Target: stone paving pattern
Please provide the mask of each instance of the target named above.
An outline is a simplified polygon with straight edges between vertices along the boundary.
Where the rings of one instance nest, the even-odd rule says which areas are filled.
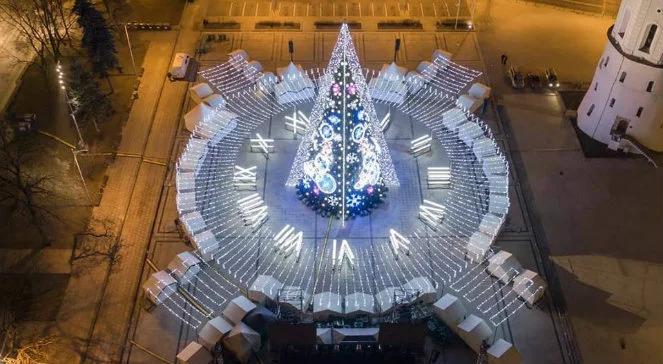
[[[390,52],[386,51],[396,37],[404,38],[403,47],[406,51],[399,54],[399,63],[414,67],[423,58],[428,58],[434,48],[453,49],[458,55],[457,62],[471,66],[482,65],[475,36],[471,33],[389,33],[361,32],[354,36],[361,61],[375,69],[390,58]],[[533,358],[544,350],[549,358],[541,362],[557,363],[562,360],[561,350],[554,338],[554,324],[546,314],[548,303],[543,303],[540,310],[525,310],[517,315],[518,319],[500,328],[500,335],[516,342],[525,356]],[[200,59],[203,66],[214,65],[225,60],[224,53],[231,49],[240,48],[247,50],[251,57],[260,61],[267,70],[287,64],[289,57],[284,51],[287,47],[287,40],[294,37],[290,33],[229,33],[229,41],[221,43]],[[158,317],[153,313],[137,312],[131,338],[166,358],[173,358],[195,335],[185,323],[180,325],[177,345],[168,347],[152,340],[155,331],[169,330],[158,336],[175,334],[172,322],[163,327],[160,320],[179,321],[161,309],[157,309]],[[520,202],[519,186],[516,182],[512,188],[513,215],[497,245],[505,244],[528,268],[537,270],[537,259],[533,255],[531,228],[527,224]],[[325,67],[336,33],[297,33],[297,48],[306,50],[300,61],[309,67]],[[172,229],[172,223],[162,218],[155,227],[150,250],[157,266],[162,269],[177,252],[190,249],[183,244],[174,244],[172,240],[178,240]],[[283,166],[283,153],[276,152],[267,163],[263,157],[257,154],[241,154],[239,164],[257,165],[261,175],[267,166],[266,180],[268,186],[274,178],[280,184],[281,174],[288,172],[288,166]],[[406,150],[409,138],[426,133],[426,128],[417,124],[411,124],[407,117],[396,112],[396,119],[386,136],[394,143],[404,143],[397,150]],[[278,150],[294,150],[300,141],[284,140],[289,136],[272,122],[263,124],[261,135],[278,138]],[[173,196],[175,187],[171,177],[162,199],[159,215],[172,218],[176,216]],[[405,157],[410,163],[415,162],[411,172],[422,176],[426,173],[419,163],[428,164],[426,156],[418,161]],[[317,217],[315,227],[308,235],[322,236],[328,223]],[[146,354],[133,348],[130,353],[129,362],[142,362]],[[384,235],[384,227],[373,233],[360,228],[356,233],[371,239],[372,234]],[[288,223],[305,226],[308,221],[297,222],[297,218],[289,214]],[[497,126],[495,114],[486,114],[490,126]],[[270,224],[280,226],[276,220],[279,214],[270,214]],[[189,134],[180,129],[177,140],[185,140]],[[267,188],[266,201],[282,194],[268,194],[271,188]],[[541,333],[536,341],[530,339],[533,330]],[[171,158],[171,164],[179,154],[175,150]],[[494,128],[495,132],[501,140],[500,128]],[[193,104],[187,99],[185,110]],[[300,62],[299,52],[294,61]],[[421,199],[418,191],[415,201]],[[278,167],[274,168],[272,163],[277,163]],[[280,120],[278,115],[272,120]]]
[[[363,38],[362,61],[372,68],[391,58],[390,43],[398,35],[405,40],[397,62],[411,68],[433,48],[448,48],[460,63],[486,71],[485,81],[491,81],[502,118],[491,112],[484,116],[503,147],[512,157],[512,206],[507,226],[496,245],[513,252],[524,265],[541,271],[549,255],[559,279],[566,305],[561,313],[536,322],[547,322],[559,337],[566,335],[557,322],[568,319],[572,322],[584,363],[648,363],[663,356],[659,343],[663,318],[663,278],[660,225],[663,215],[663,174],[641,160],[585,159],[567,121],[563,118],[564,106],[555,94],[513,92],[504,81],[498,55],[508,53],[510,61],[529,69],[542,69],[549,64],[557,67],[561,79],[582,82],[590,79],[604,43],[605,32],[613,19],[587,16],[505,0],[478,1],[477,34],[431,32],[431,21],[423,20],[426,32],[375,32],[375,20],[366,19],[366,28],[356,36]],[[142,262],[146,254],[161,269],[178,253],[189,248],[180,241],[175,226],[173,163],[187,137],[178,126],[180,112],[191,107],[183,94],[187,86],[165,82],[166,67],[175,48],[192,52],[202,31],[197,26],[207,10],[208,1],[200,0],[186,6],[181,30],[161,33],[151,44],[145,62],[140,94],[126,127],[122,144],[129,156],[118,156],[108,170],[109,179],[101,204],[94,211],[95,220],[109,220],[130,244],[123,251],[125,258],[106,281],[107,265],[67,268],[60,264],[42,265],[44,272],[72,273],[55,325],[50,330],[65,337],[54,363],[97,362],[109,358],[112,362],[155,363],[156,359],[130,345],[129,339],[153,349],[174,362],[176,353],[196,334],[162,311],[144,312],[138,287],[150,272]],[[217,62],[232,48],[259,42],[250,53],[270,69],[287,64],[286,40],[296,39],[295,61],[308,67],[323,65],[334,35],[310,32],[311,23],[304,23],[306,32],[231,32],[231,41],[218,43],[202,58],[204,66]],[[559,342],[533,337],[525,326],[512,334],[522,354],[533,357],[542,353],[559,352]],[[66,259],[65,252],[48,250],[45,260]],[[41,330],[40,321],[25,323],[29,329]],[[529,315],[549,315],[543,310],[526,310]],[[247,28],[252,29],[254,20],[244,19]],[[466,362],[473,362],[472,356],[459,355]],[[453,354],[438,362],[453,362]],[[574,358],[564,357],[564,363],[578,362]],[[105,353],[106,345],[115,345],[115,349]],[[553,305],[549,294],[543,304]]]

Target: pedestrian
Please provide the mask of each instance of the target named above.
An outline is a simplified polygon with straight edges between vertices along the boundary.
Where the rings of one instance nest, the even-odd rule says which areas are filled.
[[[502,54],[501,57],[501,63],[504,65],[506,65],[508,58],[506,54]]]

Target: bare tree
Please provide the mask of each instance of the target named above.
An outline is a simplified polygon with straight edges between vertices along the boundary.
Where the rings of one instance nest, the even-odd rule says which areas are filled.
[[[69,30],[73,23],[70,13],[64,9],[65,0],[0,0],[0,19],[13,26],[30,46],[41,60],[42,65],[46,64],[48,56],[59,59],[63,45],[71,40]]]
[[[54,337],[44,337],[42,338],[37,338],[21,343],[18,347],[12,348],[11,353],[4,357],[0,358],[0,362],[7,364],[47,364],[48,362],[49,356],[47,352],[48,346],[54,343]]]
[[[57,217],[50,209],[47,201],[55,197],[50,185],[51,177],[40,172],[28,169],[31,158],[41,152],[37,149],[38,145],[29,142],[13,134],[11,128],[4,122],[0,122],[0,206],[8,208],[14,218],[25,217],[28,221],[37,231],[44,246],[50,245],[50,239],[45,229],[45,225],[49,219],[57,219]]]
[[[101,259],[106,261],[109,265],[109,270],[111,270],[121,261],[121,251],[123,244],[115,233],[112,222],[106,220],[101,221],[94,221],[90,223],[88,229],[76,236],[75,251],[71,258],[71,262],[81,260],[90,260]]]

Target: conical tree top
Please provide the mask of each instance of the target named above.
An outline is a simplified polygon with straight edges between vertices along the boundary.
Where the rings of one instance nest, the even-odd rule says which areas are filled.
[[[287,186],[296,186],[299,181],[305,178],[303,166],[310,156],[309,152],[321,122],[323,121],[325,110],[328,103],[328,93],[334,81],[334,76],[343,61],[347,62],[347,67],[356,85],[357,93],[367,119],[367,124],[376,147],[377,158],[380,166],[380,173],[385,186],[398,186],[399,182],[395,172],[392,160],[374,108],[370,94],[347,24],[343,23],[339,35],[331,55],[330,61],[318,84],[318,93],[310,117],[310,125],[299,147],[290,173],[286,183]]]

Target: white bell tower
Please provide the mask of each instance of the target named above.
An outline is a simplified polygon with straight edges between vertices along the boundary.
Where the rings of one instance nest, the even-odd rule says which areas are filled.
[[[623,0],[615,24],[607,32],[608,41],[593,78],[591,85],[578,109],[578,126],[584,133],[614,149],[619,148],[621,136],[627,135],[651,150],[663,152],[663,0]]]

